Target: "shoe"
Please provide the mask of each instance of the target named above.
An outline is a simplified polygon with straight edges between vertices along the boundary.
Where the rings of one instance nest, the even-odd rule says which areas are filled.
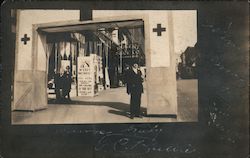
[[[136,117],[142,118],[142,115],[136,115]]]
[[[134,119],[134,115],[130,115],[130,119]]]

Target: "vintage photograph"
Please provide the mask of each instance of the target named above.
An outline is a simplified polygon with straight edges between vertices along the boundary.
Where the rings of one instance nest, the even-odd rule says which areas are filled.
[[[13,16],[16,21],[15,32],[16,30],[15,66],[11,114],[12,124],[85,124],[108,123],[148,123],[171,122],[198,122],[198,84],[199,52],[197,47],[197,10],[92,10],[90,19],[81,19],[80,10],[17,9],[13,11]]]

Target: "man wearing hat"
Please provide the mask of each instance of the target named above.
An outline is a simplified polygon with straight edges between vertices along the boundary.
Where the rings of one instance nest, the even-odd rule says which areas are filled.
[[[63,89],[62,87],[63,93],[62,97],[65,101],[66,95],[69,102],[70,101],[71,101],[70,97],[70,93],[71,89],[72,78],[70,70],[70,67],[68,66],[66,66],[66,70],[64,71],[63,78]]]
[[[143,80],[141,70],[140,72],[139,67],[136,61],[132,64],[132,66],[128,71],[126,76],[127,80],[127,93],[131,95],[130,102],[130,118],[132,119],[135,117],[142,117],[141,114],[140,110],[141,100],[141,95],[143,92],[143,86],[142,84]]]

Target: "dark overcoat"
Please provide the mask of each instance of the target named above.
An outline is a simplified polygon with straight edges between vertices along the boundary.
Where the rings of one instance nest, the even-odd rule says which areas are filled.
[[[142,86],[143,78],[141,76],[141,72],[139,69],[137,73],[136,73],[131,69],[129,70],[128,70],[126,75],[127,81],[127,93],[131,95],[130,102],[130,108],[131,116],[140,116],[141,96],[141,95],[143,92],[143,84]]]
[[[143,84],[143,78],[141,76],[142,74],[140,70],[138,70],[137,74],[131,69],[130,69],[126,72],[127,88],[127,93],[131,94],[132,93],[143,93],[143,87],[142,82]]]
[[[62,85],[64,90],[66,93],[70,92],[71,88],[72,78],[70,73],[64,72],[62,79],[63,77],[62,81],[63,79],[63,85]]]

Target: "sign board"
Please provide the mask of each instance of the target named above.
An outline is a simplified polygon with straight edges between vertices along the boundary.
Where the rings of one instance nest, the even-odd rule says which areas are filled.
[[[94,68],[94,64],[92,55],[87,57],[78,57],[78,92],[78,96],[94,96],[95,94],[95,83]]]

